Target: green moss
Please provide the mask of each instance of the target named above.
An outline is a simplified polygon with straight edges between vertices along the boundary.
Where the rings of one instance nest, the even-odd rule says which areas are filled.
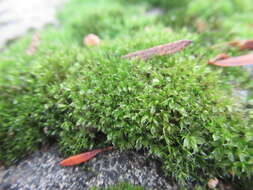
[[[92,188],[92,190],[143,190],[143,188],[138,186],[134,186],[126,183],[122,183],[120,184],[106,188]]]
[[[172,176],[182,183],[187,180],[200,181],[205,178],[213,176],[226,176],[230,170],[234,171],[238,177],[252,174],[252,145],[250,129],[241,118],[245,117],[242,110],[228,97],[223,89],[223,83],[219,80],[220,75],[209,68],[200,57],[191,57],[193,51],[203,52],[203,50],[193,46],[185,51],[176,55],[160,58],[154,58],[148,62],[123,60],[120,56],[132,51],[149,47],[170,41],[174,41],[183,38],[193,39],[197,38],[183,30],[180,34],[170,33],[162,28],[152,28],[148,31],[138,33],[133,37],[118,38],[114,41],[105,41],[100,47],[87,49],[59,47],[38,52],[30,61],[25,56],[19,60],[21,66],[30,68],[20,71],[16,71],[15,75],[6,73],[6,80],[0,84],[1,91],[6,92],[0,96],[0,104],[5,112],[0,112],[1,118],[1,160],[7,163],[11,162],[42,144],[46,139],[53,138],[59,143],[61,150],[67,154],[74,154],[88,149],[112,144],[116,147],[122,149],[145,149],[162,161],[167,175]]]
[[[160,21],[169,26],[176,29],[181,28],[186,26],[191,30],[196,32],[200,32],[199,25],[203,26],[205,30],[200,33],[204,33],[207,41],[213,40],[213,42],[217,42],[219,40],[225,41],[240,37],[245,38],[252,38],[252,28],[249,23],[251,23],[252,14],[253,8],[251,0],[242,0],[220,1],[215,2],[215,3],[211,0],[193,0],[191,1],[187,1],[187,3],[183,1],[177,1],[179,5],[175,8],[172,6],[160,16]],[[162,3],[164,1],[159,1],[162,4],[157,3],[158,6],[162,7],[169,7]],[[182,5],[179,3],[183,3]]]
[[[126,3],[136,3],[134,4],[142,3],[146,3],[150,5],[151,7],[152,8],[157,7],[161,8],[165,10],[170,10],[179,8],[187,6],[188,2],[187,0],[169,0],[171,1],[163,0],[130,0]],[[127,1],[121,0],[119,1],[125,2]]]
[[[153,24],[156,17],[153,15],[148,15],[146,12],[146,7],[142,5],[142,6],[123,5],[114,0],[105,1],[101,0],[95,1],[88,1],[85,3],[79,0],[71,2],[69,7],[62,11],[59,17],[63,21],[65,29],[69,30],[71,32],[71,36],[80,43],[82,43],[83,37],[90,33],[94,33],[102,38],[113,38],[119,35],[130,35],[134,33],[139,30],[144,30],[145,27]],[[80,11],[73,12],[73,9],[80,10]]]
[[[173,177],[181,184],[191,181],[202,185],[209,177],[218,177],[229,180],[231,171],[235,174],[235,179],[252,177],[252,167],[253,141],[251,111],[247,112],[231,96],[231,80],[236,80],[239,86],[243,85],[250,89],[252,85],[247,74],[239,68],[223,69],[212,67],[206,64],[209,59],[220,53],[221,49],[214,49],[211,45],[229,40],[236,36],[247,39],[251,34],[250,28],[247,24],[250,7],[246,7],[248,0],[241,1],[221,2],[203,15],[199,13],[211,5],[211,1],[201,2],[200,6],[196,6],[199,1],[195,0],[184,6],[175,4],[166,14],[178,14],[182,16],[173,27],[174,32],[163,26],[170,23],[164,18],[159,20],[156,16],[145,15],[149,5],[170,6],[171,1],[153,1],[126,5],[120,1],[113,0],[107,1],[87,1],[73,0],[60,15],[63,24],[58,28],[48,28],[40,33],[41,42],[36,53],[29,57],[25,52],[31,40],[31,34],[14,44],[0,54],[0,133],[0,160],[6,164],[10,164],[54,139],[66,155],[82,152],[88,149],[113,145],[119,149],[141,149],[147,151],[162,162],[165,173]],[[120,57],[131,52],[181,39],[192,39],[194,44],[182,52],[172,56],[156,57],[146,62],[138,60],[125,60]],[[224,22],[224,27],[215,21],[217,28],[202,34],[195,33],[191,26],[190,17],[195,21],[199,16],[206,22],[212,21],[213,15]],[[82,38],[89,33],[97,33],[102,39],[102,43],[97,47],[89,48],[81,46]],[[234,21],[238,27],[244,27],[246,31],[234,30],[224,39],[221,34],[232,29]],[[229,50],[230,55],[239,55],[238,49]],[[234,3],[238,3],[238,11],[234,11]],[[179,29],[180,24],[186,23],[184,28]],[[215,14],[223,9],[223,13]],[[246,11],[241,16],[240,11]],[[183,9],[184,15],[179,14]]]

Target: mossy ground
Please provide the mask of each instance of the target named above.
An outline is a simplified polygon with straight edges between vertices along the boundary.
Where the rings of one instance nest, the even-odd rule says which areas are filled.
[[[0,160],[6,164],[10,164],[47,143],[53,141],[58,143],[63,153],[70,155],[94,148],[112,145],[120,149],[143,149],[162,161],[166,175],[173,177],[181,184],[192,182],[203,185],[211,177],[218,177],[222,179],[247,179],[253,176],[253,134],[250,110],[246,110],[231,94],[232,89],[236,87],[251,89],[252,83],[247,73],[242,68],[216,68],[206,64],[209,59],[224,51],[223,46],[217,48],[215,44],[222,44],[230,40],[252,38],[252,21],[253,7],[250,0],[219,1],[214,4],[212,0],[174,1],[152,0],[148,1],[140,0],[126,2],[121,0],[71,0],[59,15],[62,25],[57,28],[50,27],[40,32],[41,42],[35,54],[31,56],[25,53],[31,40],[30,34],[0,53]],[[125,60],[120,57],[131,52],[174,41],[181,39],[189,39],[194,41],[193,45],[181,52],[172,56],[156,57],[146,62],[135,60]],[[82,43],[83,36],[93,32],[102,38],[102,43],[97,47],[85,47]],[[163,8],[162,14],[149,14],[153,7]],[[231,55],[239,55],[243,53],[234,48],[226,51]],[[233,86],[230,81],[236,81]]]
[[[103,188],[97,188],[95,187],[91,189],[93,190],[103,190],[101,189],[106,190],[143,190],[143,188],[138,186],[134,186],[126,183],[120,183],[120,184],[109,187],[105,189]]]

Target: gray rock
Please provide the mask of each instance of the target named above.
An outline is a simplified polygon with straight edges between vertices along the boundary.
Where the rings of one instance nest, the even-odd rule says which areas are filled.
[[[237,102],[242,104],[244,105],[248,103],[248,99],[249,91],[244,89],[238,88],[234,88],[233,90],[233,94],[232,92],[234,98],[237,99]]]
[[[176,186],[165,178],[159,167],[159,163],[156,161],[142,154],[130,151],[124,152],[117,151],[117,150],[105,152],[100,154],[95,158],[80,166],[70,167],[63,167],[59,166],[59,161],[62,160],[56,146],[55,146],[46,151],[39,151],[28,157],[16,165],[4,170],[0,171],[0,190],[57,190],[87,190],[94,186],[100,187],[104,187],[121,182],[127,182],[145,187],[145,189],[160,190],[177,190]]]
[[[9,41],[20,37],[25,34],[28,30],[33,29],[39,30],[40,29],[47,24],[57,24],[56,15],[56,8],[65,0],[24,0],[26,1],[18,0],[0,0],[0,49],[4,47],[5,44]]]
[[[162,9],[158,8],[154,8],[152,9],[148,11],[147,10],[147,15],[152,15],[156,16],[164,14],[164,11]]]
[[[253,65],[247,65],[242,67],[245,69],[252,77],[253,73]]]
[[[248,104],[252,105],[252,100],[248,101],[249,95],[250,94],[249,89],[245,89],[238,87],[233,89],[233,93],[232,93],[235,98],[238,102],[239,103],[244,104],[242,105],[246,105]],[[250,77],[252,77],[253,75],[253,65],[245,65],[247,66],[242,66],[243,69],[247,72],[248,72]],[[232,85],[238,86],[236,81],[232,81]]]

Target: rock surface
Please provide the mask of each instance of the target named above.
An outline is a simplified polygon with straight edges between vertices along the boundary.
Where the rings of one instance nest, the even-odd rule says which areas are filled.
[[[30,29],[36,29],[36,30],[40,29],[47,24],[56,24],[57,22],[55,15],[56,15],[56,10],[59,5],[63,3],[64,0],[0,0],[0,49],[4,47],[5,44],[9,41],[17,38],[23,35]]]
[[[159,164],[155,161],[139,153],[129,151],[127,152],[121,152],[116,150],[99,154],[97,157],[80,166],[70,167],[59,167],[59,161],[62,160],[56,146],[55,146],[46,151],[39,151],[28,157],[16,165],[4,170],[0,171],[0,190],[20,190],[18,189],[30,190],[87,190],[94,186],[103,187],[121,182],[127,182],[145,187],[145,189],[160,190],[177,190],[176,186],[171,183],[164,177],[159,168]]]

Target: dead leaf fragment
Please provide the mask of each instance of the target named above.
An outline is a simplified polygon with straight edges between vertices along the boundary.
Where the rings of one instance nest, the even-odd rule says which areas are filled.
[[[253,50],[253,40],[249,40],[245,41],[245,42],[241,44],[240,49],[243,50]]]
[[[152,57],[155,56],[160,55],[158,56],[167,55],[173,54],[180,51],[189,45],[193,41],[189,40],[182,40],[175,42],[166,44],[153,47],[148,49],[135,52],[131,53],[128,54],[122,57],[123,58],[130,59],[135,58],[139,58],[145,60],[147,60]]]
[[[32,40],[27,50],[26,49],[26,54],[28,55],[32,55],[36,52],[38,47],[40,43],[40,39],[41,41],[39,33],[35,33],[32,38]]]
[[[223,53],[218,55],[212,59],[208,61],[208,64],[215,64],[215,62],[229,58],[230,56],[225,53]]]
[[[113,147],[111,146],[103,149],[95,149],[95,150],[80,154],[72,156],[60,162],[60,165],[63,166],[73,166],[87,161],[91,159],[97,155],[97,154],[105,151],[112,150]]]
[[[218,61],[209,63],[210,64],[217,65],[215,66],[227,67],[231,67],[247,65],[252,65],[253,63],[253,54],[249,54],[241,56],[240,56],[228,58],[227,59],[219,60]]]
[[[213,179],[209,179],[208,183],[208,187],[211,189],[213,189],[218,185],[219,181],[217,178],[211,178]]]
[[[100,39],[97,35],[93,34],[88,34],[90,35],[85,36],[83,41],[84,45],[89,46],[96,46],[100,44],[101,40]]]
[[[233,47],[237,47],[241,49],[239,50],[253,50],[253,40],[235,40],[237,41],[233,41],[228,44]]]

